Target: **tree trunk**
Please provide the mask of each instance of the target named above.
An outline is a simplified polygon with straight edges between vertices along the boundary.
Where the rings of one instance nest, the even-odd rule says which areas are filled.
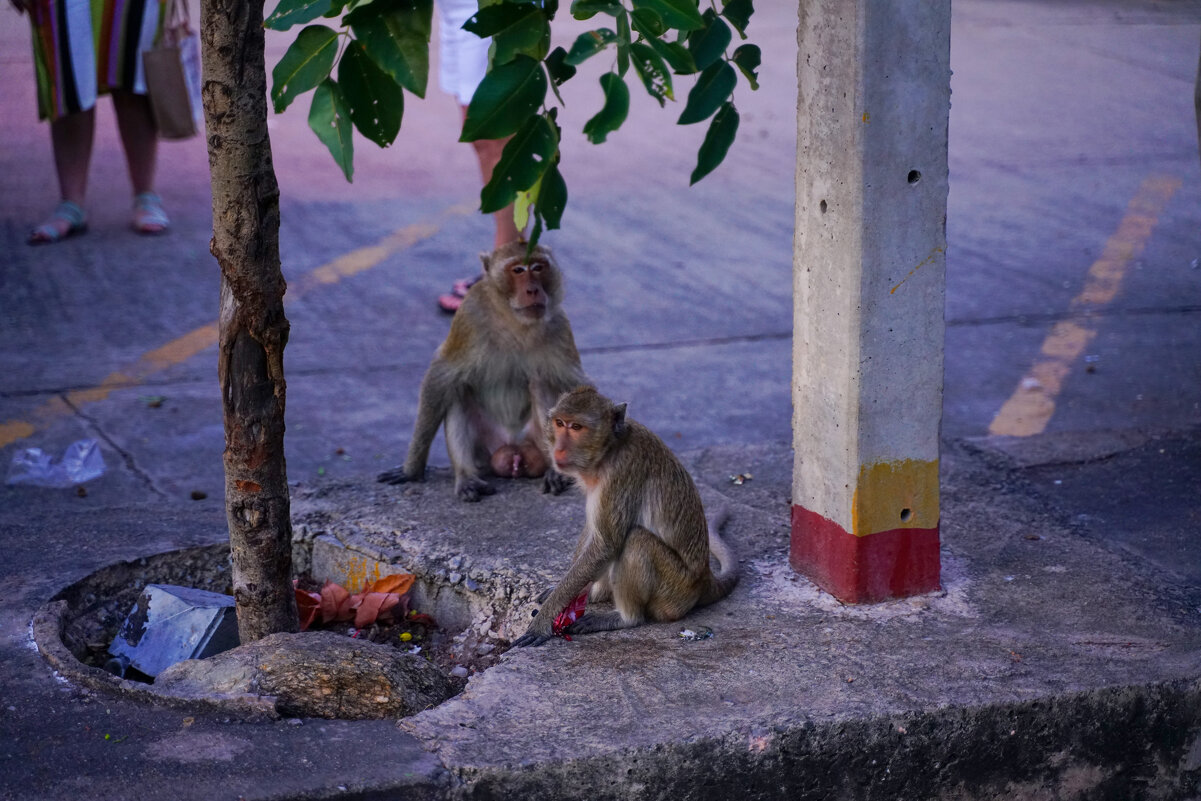
[[[263,0],[202,0],[200,25],[203,60],[203,94],[213,202],[213,236],[210,247],[221,269],[219,378],[222,394],[226,440],[224,456],[227,514],[233,566],[233,582],[241,641],[246,644],[272,633],[299,629],[292,584],[290,509],[283,444],[286,385],[283,370],[283,353],[290,327],[283,311],[284,282],[279,259],[279,194],[268,137],[264,53]]]

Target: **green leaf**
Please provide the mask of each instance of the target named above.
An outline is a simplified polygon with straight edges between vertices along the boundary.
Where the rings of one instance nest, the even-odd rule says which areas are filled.
[[[561,218],[567,202],[567,186],[559,170],[557,162],[552,162],[547,169],[540,180],[535,209],[539,217],[544,218],[547,229],[554,230],[560,227]]]
[[[527,190],[537,182],[552,162],[558,147],[558,138],[551,122],[544,115],[536,115],[528,119],[506,144],[490,180],[481,191],[481,212],[488,213],[499,211],[514,202],[519,191]]]
[[[327,78],[318,85],[312,101],[308,121],[310,127],[329,150],[335,161],[343,171],[348,181],[353,181],[353,158],[352,125],[348,108],[340,87],[334,81]]]
[[[400,85],[419,97],[424,97],[428,81],[429,57],[429,42],[431,31],[432,0],[376,0],[357,8],[346,16],[346,21],[371,58]]]
[[[320,25],[312,25],[303,29],[272,71],[273,84],[271,94],[275,111],[280,114],[298,96],[316,87],[331,74],[337,50],[337,34],[330,28]]]
[[[742,38],[746,38],[745,32],[754,11],[753,6],[753,0],[724,0],[721,14],[736,28]]]
[[[617,131],[627,118],[630,99],[628,87],[622,78],[615,73],[609,72],[600,77],[600,83],[604,93],[605,101],[601,110],[584,124],[583,133],[593,145],[605,142],[608,134]]]
[[[521,0],[516,2],[500,2],[481,7],[477,13],[469,18],[461,27],[465,30],[475,34],[481,38],[491,37],[515,25],[520,25],[524,19],[531,15],[543,16],[541,12],[532,2]]]
[[[330,11],[332,0],[281,0],[263,23],[265,28],[280,31],[284,31],[297,24],[306,23],[324,15]]]
[[[526,254],[527,260],[531,257],[540,239],[543,229],[543,218],[535,206],[534,213],[534,225],[528,240]]]
[[[667,67],[663,60],[655,50],[644,42],[636,42],[631,45],[631,54],[633,64],[648,93],[659,102],[660,106],[664,106],[666,99],[674,99],[671,77]]]
[[[576,74],[576,68],[568,59],[568,53],[561,47],[556,47],[544,60],[553,85],[557,86],[564,83]]]
[[[624,10],[617,16],[617,62],[618,74],[623,77],[629,69],[631,36],[629,18],[628,14]]]
[[[702,15],[707,25],[703,29],[690,34],[688,38],[688,50],[692,55],[698,69],[703,70],[709,67],[723,56],[732,39],[732,35],[729,26],[710,8]]]
[[[571,49],[567,53],[567,63],[577,67],[610,45],[617,41],[617,34],[607,28],[598,28],[595,30],[580,34],[572,44]]]
[[[492,64],[497,65],[508,63],[515,56],[522,53],[541,60],[549,49],[550,29],[543,11],[532,2],[506,2],[483,7],[463,25],[464,29],[483,38],[493,37]]]
[[[324,17],[330,19],[338,18],[346,9],[348,5],[353,5],[352,0],[331,0],[329,10],[325,12]]]
[[[524,55],[517,55],[512,62],[495,67],[487,73],[474,94],[467,110],[460,141],[469,142],[484,139],[501,139],[514,133],[531,117],[544,102],[547,89],[547,81],[541,62]]]
[[[649,9],[637,9],[631,15],[632,27],[649,41],[656,40],[666,32],[667,28],[662,19],[657,13]]]
[[[633,9],[650,9],[659,15],[667,26],[674,29],[688,31],[702,28],[704,24],[696,0],[633,0]]]
[[[537,187],[535,186],[529,190],[517,192],[514,204],[513,217],[515,225],[518,231],[523,231],[528,227],[532,207],[536,200],[536,195]]]
[[[731,59],[748,80],[753,91],[759,88],[757,70],[761,62],[761,52],[758,46],[751,44],[740,45],[733,53]]]
[[[558,87],[575,75],[577,71],[575,67],[565,63],[566,52],[562,47],[558,47],[548,55],[544,62],[545,67],[550,79],[550,87],[560,105],[565,106],[566,104]]]
[[[737,83],[736,73],[731,65],[724,61],[719,61],[701,73],[689,94],[684,110],[678,120],[678,124],[689,124],[701,121],[712,115],[731,94]]]
[[[386,147],[392,143],[400,129],[404,107],[403,89],[369,57],[361,44],[353,40],[344,52],[339,64],[338,81],[355,127],[366,137],[381,147]]]
[[[676,74],[684,75],[696,73],[698,71],[691,54],[685,46],[678,42],[666,42],[660,39],[650,39],[649,44],[667,63]]]
[[[739,125],[739,115],[731,102],[723,105],[711,122],[698,154],[698,162],[690,177],[690,185],[695,184],[721,164],[735,138]]]
[[[578,20],[586,20],[598,13],[604,13],[615,17],[622,13],[624,8],[620,0],[573,0],[570,11],[573,17]]]

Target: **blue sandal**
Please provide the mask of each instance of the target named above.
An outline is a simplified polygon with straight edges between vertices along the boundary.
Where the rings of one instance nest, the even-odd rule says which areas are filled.
[[[87,228],[85,212],[80,205],[72,201],[61,201],[47,219],[33,230],[28,239],[30,245],[55,243],[72,236],[85,232]]]
[[[162,205],[161,200],[158,195],[152,192],[143,192],[135,195],[134,211],[132,223],[134,230],[141,234],[157,234],[166,231],[170,225],[170,221]]]

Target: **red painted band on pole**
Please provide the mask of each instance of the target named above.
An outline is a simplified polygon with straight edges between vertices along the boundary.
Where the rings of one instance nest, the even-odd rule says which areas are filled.
[[[791,545],[790,562],[793,568],[845,603],[872,603],[937,591],[940,587],[939,528],[899,528],[863,536],[854,536],[837,523],[794,504],[791,516]]]

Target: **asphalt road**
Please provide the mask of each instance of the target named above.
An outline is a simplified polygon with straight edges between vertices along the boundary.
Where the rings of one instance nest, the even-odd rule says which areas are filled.
[[[1201,3],[956,3],[954,12],[943,437],[1011,435],[1053,443],[1056,437],[1189,431],[1201,423],[1201,243],[1201,188],[1192,95]],[[635,93],[629,122],[603,146],[590,146],[577,131],[600,103],[594,75],[585,70],[568,85],[563,168],[571,195],[562,230],[547,235],[569,277],[567,305],[589,374],[677,448],[790,439],[792,170],[795,158],[795,42],[792,12],[774,4],[757,11],[754,39],[764,48],[761,90],[737,94],[744,123],[725,165],[694,188],[686,185],[703,126],[674,126],[674,113]],[[111,472],[91,503],[153,502],[220,507],[223,435],[215,374],[216,266],[207,249],[211,215],[202,139],[161,144],[160,190],[175,222],[169,235],[145,240],[128,230],[127,182],[110,106],[100,104],[86,235],[53,247],[29,248],[26,232],[56,200],[47,128],[36,122],[31,63],[21,19],[6,5],[0,12],[0,58],[9,77],[0,88],[0,183],[0,461],[29,446],[57,454],[77,438],[99,438]],[[282,196],[281,247],[293,336],[287,350],[289,477],[299,481],[372,473],[399,460],[410,429],[420,375],[449,323],[433,303],[454,279],[474,273],[477,253],[490,241],[489,222],[473,210],[479,181],[470,147],[457,143],[455,101],[432,87],[426,100],[408,103],[401,138],[385,151],[357,139],[355,182],[348,184],[306,124],[306,99],[269,120]],[[69,504],[60,493],[7,490],[6,507]],[[274,64],[291,36],[271,33],[268,58]],[[580,24],[567,21],[555,35],[568,42]]]
[[[953,20],[944,438],[1184,431],[1201,424],[1201,243],[1201,186],[1192,93],[1201,3],[1016,3],[956,2]],[[629,122],[604,145],[592,147],[577,132],[600,102],[594,74],[584,71],[566,86],[564,169],[571,195],[562,230],[547,235],[569,277],[567,306],[589,375],[678,448],[790,439],[791,258],[796,47],[792,11],[773,3],[757,11],[754,33],[765,54],[760,91],[737,94],[744,123],[724,167],[691,189],[686,186],[703,126],[674,126],[675,113],[636,93]],[[141,239],[128,230],[127,180],[109,103],[100,104],[87,235],[53,247],[26,246],[27,231],[56,200],[47,128],[36,122],[31,65],[22,21],[8,5],[0,10],[0,57],[7,76],[0,93],[0,461],[29,446],[57,454],[80,437],[99,438],[111,471],[93,504],[139,500],[219,507],[223,437],[215,374],[216,264],[207,251],[211,215],[203,140],[162,143],[159,187],[175,223],[169,235]],[[491,240],[488,220],[472,210],[479,181],[470,148],[455,141],[457,113],[453,100],[432,87],[426,101],[409,102],[400,139],[386,151],[357,139],[355,182],[348,184],[306,124],[306,99],[269,120],[282,196],[281,248],[293,332],[287,352],[289,476],[294,480],[373,473],[398,461],[410,430],[420,375],[449,321],[435,309],[435,296],[475,270],[476,255]],[[7,491],[6,507],[65,503],[41,491]],[[291,36],[271,33],[268,59],[273,64]],[[555,35],[568,42],[580,25],[568,20]]]
[[[943,438],[1002,450],[1085,534],[1195,584],[1201,581],[1201,451],[1201,189],[1193,92],[1201,30],[1201,2],[998,2],[958,0],[954,3]],[[0,650],[26,661],[28,616],[60,587],[112,561],[222,538],[222,425],[216,374],[217,267],[208,250],[211,214],[203,140],[162,144],[159,188],[175,224],[166,236],[143,239],[130,232],[128,185],[110,106],[100,105],[87,234],[53,247],[29,248],[26,233],[56,201],[48,132],[36,120],[31,63],[23,22],[7,3],[0,10],[0,251],[0,470],[23,448],[37,447],[56,455],[78,438],[98,438],[108,468],[85,491],[0,486],[0,604]],[[572,194],[562,230],[547,236],[569,278],[566,304],[589,375],[678,450],[790,441],[791,287],[795,144],[795,7],[761,2],[750,33],[765,52],[760,92],[738,94],[743,126],[725,165],[694,188],[686,185],[703,129],[674,127],[675,113],[635,94],[629,122],[603,146],[591,147],[578,130],[600,104],[594,76],[584,73],[568,85],[563,170]],[[469,147],[455,142],[458,113],[452,100],[433,89],[426,101],[409,103],[400,140],[386,151],[356,140],[356,181],[349,185],[306,125],[304,104],[269,121],[282,195],[281,245],[293,334],[287,350],[289,478],[310,486],[327,478],[364,478],[399,460],[411,427],[420,375],[449,325],[434,301],[457,278],[473,274],[491,224],[472,210],[479,180]],[[60,727],[104,731],[107,709],[25,705],[46,690],[33,678],[13,678],[6,693],[17,733],[44,718]],[[271,35],[270,59],[280,56],[288,37]]]

